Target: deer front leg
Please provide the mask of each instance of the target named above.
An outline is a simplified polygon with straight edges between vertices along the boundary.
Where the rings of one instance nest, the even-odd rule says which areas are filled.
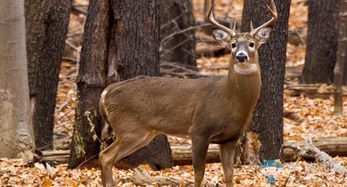
[[[192,137],[192,158],[194,170],[195,182],[195,187],[200,187],[202,183],[205,171],[205,165],[207,152],[209,144],[207,137],[206,139],[202,137]]]
[[[219,145],[220,151],[220,156],[223,168],[224,173],[224,177],[226,185],[226,187],[232,187],[233,185],[234,166],[234,155],[235,151],[236,141],[232,141],[234,142],[229,142],[222,144]]]

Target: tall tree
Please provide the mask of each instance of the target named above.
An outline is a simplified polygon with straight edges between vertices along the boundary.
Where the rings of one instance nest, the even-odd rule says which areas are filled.
[[[338,45],[337,60],[336,65],[334,69],[334,74],[335,96],[334,114],[341,117],[343,116],[343,92],[342,88],[343,82],[344,68],[347,61],[347,54],[346,56],[347,50],[347,39],[346,41],[347,33],[347,2],[346,0],[342,0],[340,1],[339,22],[339,26]]]
[[[160,32],[161,42],[161,52],[160,54],[162,62],[173,62],[181,64],[186,67],[193,69],[196,69],[195,39],[195,29],[188,29],[194,26],[195,22],[193,14],[193,9],[191,0],[160,0],[160,18],[161,28]]]
[[[338,15],[340,3],[339,4],[340,0],[308,0],[308,22],[307,45],[305,63],[301,80],[301,82],[306,83],[332,83],[334,78],[333,72],[337,60],[338,36],[338,22],[339,18]],[[347,72],[347,67],[345,67],[345,72]],[[346,77],[344,79],[346,82]]]
[[[29,80],[30,96],[32,108],[32,121],[34,129],[35,139],[37,149],[49,149],[53,147],[54,112],[56,99],[56,94],[59,78],[60,66],[65,44],[69,19],[70,8],[71,4],[70,0],[47,0],[43,1],[27,0],[25,2],[26,28],[26,36]]]
[[[24,6],[24,0],[12,1],[0,0],[0,40],[1,38],[0,47],[0,157],[14,158],[22,157],[30,153],[34,147],[30,116],[29,90],[28,86],[27,65],[25,43],[25,29]]]
[[[102,91],[108,84],[131,78],[140,75],[159,76],[159,11],[159,0],[139,1],[114,0],[106,1],[91,0],[89,6],[87,19],[85,27],[84,44],[81,57],[79,73],[77,78],[78,94],[77,112],[76,123],[72,145],[69,167],[77,167],[80,163],[93,157],[99,153],[99,143],[93,139],[90,122],[94,123],[96,133],[100,136],[101,126],[100,121],[96,115],[98,109],[99,99]],[[141,163],[146,163],[157,169],[163,168],[171,166],[171,151],[166,137],[162,135],[154,139],[149,145],[130,156],[123,163],[122,167],[133,167]],[[92,114],[87,117],[86,112]]]
[[[259,142],[255,144],[261,145],[260,150],[254,149],[256,155],[250,156],[250,153],[246,153],[247,157],[260,158],[260,160],[278,158],[280,149],[283,142],[283,122],[282,118],[283,114],[283,97],[286,54],[286,50],[288,31],[288,20],[291,0],[274,0],[278,11],[278,19],[273,26],[271,35],[269,41],[259,49],[259,59],[261,68],[262,80],[262,85],[261,94],[254,112],[252,122],[250,126],[247,138],[254,138],[246,141],[249,143]],[[253,22],[254,28],[269,20],[271,16],[266,6],[267,4],[271,4],[269,0],[259,0],[255,1],[251,0],[245,0],[242,18],[242,31],[248,31],[251,21]]]

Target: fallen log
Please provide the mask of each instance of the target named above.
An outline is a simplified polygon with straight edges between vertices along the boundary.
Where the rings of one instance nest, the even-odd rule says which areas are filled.
[[[313,140],[313,145],[320,150],[325,152],[333,157],[338,156],[347,156],[347,138],[343,137],[331,137],[329,138],[322,138]],[[191,145],[187,144],[187,145],[171,145],[173,160],[175,165],[187,165],[192,163],[191,159],[192,155],[191,149]],[[43,151],[43,159],[48,161],[51,160],[58,162],[60,164],[64,164],[68,163],[70,151],[68,150],[64,150],[62,151]],[[218,145],[214,144],[210,144],[207,156],[207,163],[213,163],[220,162],[219,155]],[[293,149],[285,148],[283,151],[283,158],[285,162],[294,161],[297,159],[297,155]],[[314,156],[309,154],[305,154],[307,155],[302,155],[302,159],[310,161],[314,160]],[[295,144],[301,146],[305,145],[305,142]],[[284,147],[293,144],[289,143],[284,145]]]
[[[313,145],[320,150],[325,152],[333,157],[338,156],[347,156],[347,138],[341,137],[335,137],[333,138],[321,138],[313,141]],[[171,146],[174,160],[174,164],[178,165],[182,165],[191,164],[191,145],[180,145],[178,146]],[[219,155],[218,145],[211,144],[208,151],[207,158],[207,162],[210,163],[220,162]],[[297,155],[293,149],[283,149],[283,157],[284,161],[288,162],[297,160]],[[306,155],[301,155],[304,160],[310,161],[314,161],[314,155],[310,154],[304,154]],[[302,146],[306,143],[302,142],[296,145]],[[293,144],[289,143],[284,146]]]
[[[192,154],[191,145],[187,144],[189,145],[173,145],[171,146],[174,165],[187,165],[192,164]],[[210,144],[207,155],[206,160],[207,163],[213,163],[220,162],[218,145],[214,144]]]
[[[286,66],[285,73],[286,78],[291,79],[300,78],[302,74],[303,69],[302,67],[292,66],[288,66],[287,68]]]
[[[285,85],[285,89],[290,91],[290,95],[295,96],[302,94],[304,94],[308,96],[315,97],[327,98],[331,96],[335,93],[333,86],[334,85],[322,84],[295,84],[291,85]],[[343,96],[347,96],[347,88],[345,85],[342,89],[342,92]]]
[[[326,153],[332,157],[341,156],[347,156],[347,138],[343,137],[336,137],[332,138],[323,138],[317,139],[312,141],[312,145],[321,151]],[[298,156],[302,157],[302,159],[309,161],[315,161],[316,159],[316,153],[309,150],[312,148],[306,144],[308,143],[302,143],[298,144],[293,142],[287,144],[283,145],[283,157],[284,161],[294,161],[298,159]],[[297,155],[296,150],[293,149],[293,145],[297,146],[302,148],[304,150],[301,150],[303,154],[299,155]]]
[[[53,161],[58,163],[59,164],[67,164],[69,162],[70,150],[55,150],[53,151],[42,151],[42,154],[43,160],[48,161]]]
[[[332,170],[341,174],[346,174],[347,170],[342,164],[334,162],[332,156],[331,156],[325,152],[320,150],[317,146],[313,144],[312,138],[308,138],[305,144],[303,145],[299,145],[295,143],[291,143],[287,145],[282,146],[281,151],[281,152],[285,149],[290,149],[294,151],[296,156],[300,158],[303,158],[308,156],[313,158],[313,161],[323,164],[328,167]]]

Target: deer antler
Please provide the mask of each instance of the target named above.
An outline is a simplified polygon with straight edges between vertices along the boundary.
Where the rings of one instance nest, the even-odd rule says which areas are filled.
[[[211,6],[209,6],[208,14],[206,15],[206,19],[213,25],[222,30],[230,34],[231,37],[232,35],[232,37],[236,35],[235,28],[236,28],[236,24],[234,23],[233,29],[229,29],[229,28],[221,24],[216,21],[213,14],[214,6],[215,5],[214,0],[212,0]]]
[[[274,0],[271,0],[271,9],[268,4],[267,7],[270,11],[272,15],[272,16],[271,20],[270,20],[262,25],[255,29],[254,30],[253,25],[251,21],[251,30],[250,34],[253,35],[254,35],[261,29],[266,27],[270,25],[277,20],[278,16],[277,14],[277,10]]]

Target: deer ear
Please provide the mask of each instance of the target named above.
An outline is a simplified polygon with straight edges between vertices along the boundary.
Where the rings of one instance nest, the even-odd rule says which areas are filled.
[[[224,31],[219,29],[213,29],[213,35],[216,41],[217,41],[221,44],[223,45],[227,45],[229,40],[230,40],[230,35]]]
[[[257,38],[259,42],[259,46],[260,46],[268,41],[272,29],[270,28],[263,28],[259,30],[256,34],[256,38]]]

